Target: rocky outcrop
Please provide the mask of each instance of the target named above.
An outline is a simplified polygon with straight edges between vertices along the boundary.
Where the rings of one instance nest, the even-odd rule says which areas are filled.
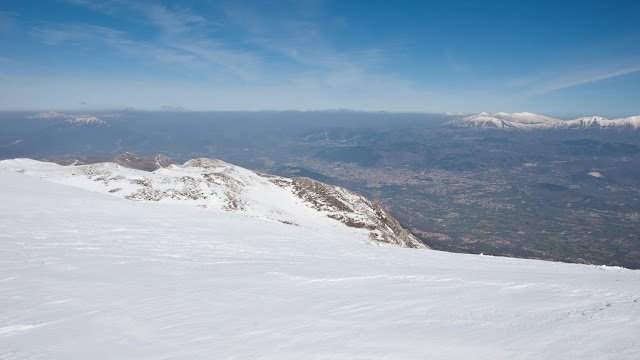
[[[340,187],[329,185],[304,177],[291,178],[290,186],[295,195],[304,200],[307,205],[325,214],[329,217],[339,221],[350,227],[361,228],[369,230],[369,239],[378,242],[395,244],[403,247],[416,248],[426,248],[426,245],[401,226],[398,221],[388,214],[378,205],[368,200],[361,195]],[[287,186],[282,180],[274,177],[271,181],[281,186]]]
[[[107,160],[109,162],[115,163],[128,168],[136,169],[146,171],[154,171],[161,168],[165,168],[176,163],[169,158],[162,155],[155,155],[147,157],[144,157],[127,152]]]
[[[124,167],[151,172],[161,168],[165,168],[176,163],[168,157],[161,155],[156,155],[145,157],[131,153],[127,152],[111,158],[83,157],[80,157],[72,159],[50,158],[41,159],[43,161],[56,163],[65,166],[76,166],[100,163],[105,162],[115,163]]]

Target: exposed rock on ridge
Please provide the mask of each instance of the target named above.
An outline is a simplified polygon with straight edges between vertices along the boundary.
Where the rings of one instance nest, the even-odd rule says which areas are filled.
[[[151,172],[161,168],[165,168],[176,163],[168,157],[159,154],[147,157],[142,156],[127,152],[111,158],[80,157],[73,159],[47,158],[41,160],[54,163],[61,165],[67,166],[71,165],[76,166],[100,163],[105,162],[115,163],[127,168],[142,170]]]
[[[160,155],[155,155],[147,157],[144,157],[127,152],[112,158],[107,161],[112,162],[128,168],[136,169],[146,171],[154,171],[161,168],[165,168],[176,163],[166,156]]]
[[[292,179],[291,183],[294,193],[315,209],[327,213],[327,216],[354,228],[364,228],[371,231],[369,235],[372,240],[388,243],[395,243],[404,247],[417,248],[425,248],[424,244],[416,238],[407,230],[401,227],[398,221],[385,212],[381,207],[358,194],[337,186],[328,185],[308,178],[298,177]]]
[[[132,200],[183,203],[190,203],[205,208],[245,213],[249,215],[292,225],[306,224],[315,228],[316,224],[337,221],[364,235],[370,241],[414,248],[428,248],[424,244],[405,229],[379,206],[360,195],[340,187],[329,185],[307,178],[300,177],[292,179],[257,173],[219,160],[202,158],[189,160],[182,165],[168,164],[170,160],[158,156],[145,158],[126,153],[111,159],[115,162],[106,162],[74,166],[64,166],[27,159],[19,159],[0,161],[0,166],[54,182],[75,186]],[[138,168],[149,169],[159,166],[155,171],[143,171]]]

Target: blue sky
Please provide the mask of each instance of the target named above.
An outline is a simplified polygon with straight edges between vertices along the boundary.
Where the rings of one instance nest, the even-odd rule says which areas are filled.
[[[177,1],[173,2],[68,0],[64,1],[3,1],[0,5],[0,110],[106,109],[110,108],[216,110],[347,109],[377,111],[437,112],[526,111],[558,116],[594,114],[612,117],[640,114],[640,1],[332,1],[310,0],[286,1]]]

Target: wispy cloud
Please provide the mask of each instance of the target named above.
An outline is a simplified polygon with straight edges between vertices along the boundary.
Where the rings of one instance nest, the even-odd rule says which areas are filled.
[[[446,64],[452,69],[457,72],[461,72],[469,70],[470,67],[469,64],[461,61],[458,58],[454,57],[452,49],[446,48],[443,56]]]
[[[6,57],[0,56],[0,63],[16,65],[21,63],[17,61]]]
[[[540,82],[531,87],[527,92],[534,95],[539,94],[544,94],[558,90],[595,82],[603,80],[622,76],[634,73],[640,71],[640,61],[634,65],[620,66],[608,66],[595,68],[579,71],[570,72],[568,73],[553,79],[549,79]]]
[[[15,18],[15,14],[9,12],[1,11],[0,12],[0,33],[15,31],[17,28],[17,21]]]
[[[507,78],[503,83],[503,85],[509,88],[522,88],[532,84],[540,80],[541,76],[542,75],[538,74],[533,75],[525,75]]]
[[[76,4],[109,14],[126,9],[144,17],[145,21],[156,26],[159,30],[158,36],[134,40],[123,31],[92,25],[68,25],[45,27],[34,30],[32,34],[47,44],[90,40],[99,41],[132,57],[151,59],[164,63],[179,64],[189,69],[215,77],[227,73],[244,82],[264,85],[270,81],[287,82],[312,77],[330,87],[370,87],[374,82],[382,83],[382,78],[366,68],[382,63],[387,55],[382,47],[359,49],[347,52],[333,50],[324,37],[320,25],[313,21],[302,19],[261,17],[251,10],[240,6],[226,7],[223,12],[225,18],[210,20],[185,8],[170,9],[163,5],[138,2],[96,2],[85,0],[71,0]],[[278,70],[284,69],[278,58],[284,58],[304,69],[292,78],[277,77]],[[223,40],[210,35],[226,25],[236,30],[235,38]],[[385,82],[390,80],[388,76],[384,76]]]
[[[110,28],[101,26],[85,24],[47,24],[35,28],[30,31],[31,35],[48,45],[56,45],[67,42],[73,42],[99,39],[104,42],[119,42],[124,40],[124,32]]]
[[[130,3],[131,6],[149,19],[154,24],[159,26],[168,34],[185,34],[193,31],[196,26],[204,23],[206,19],[199,15],[194,14],[187,10],[176,11],[172,11],[166,8],[165,6],[157,4],[146,4]],[[207,25],[210,26],[212,23],[208,21]]]
[[[328,25],[302,18],[272,18],[260,16],[251,10],[242,7],[234,6],[226,9],[225,13],[229,22],[239,28],[245,29],[247,41],[261,50],[264,54],[272,54],[304,70],[293,78],[298,83],[309,83],[313,81],[320,85],[324,85],[331,88],[358,89],[365,91],[386,86],[394,85],[411,86],[411,82],[381,74],[373,70],[385,62],[390,56],[385,48],[381,46],[366,48],[357,48],[347,51],[334,49],[324,35],[323,26],[346,26],[346,20],[336,23],[332,19]]]
[[[123,0],[59,0],[57,1],[65,2],[69,4],[83,7],[91,10],[96,11],[103,13],[107,15],[114,15],[118,14],[122,6]]]
[[[43,24],[31,30],[31,35],[48,45],[58,45],[64,43],[101,43],[119,51],[123,54],[146,61],[152,59],[161,63],[179,64],[188,69],[197,69],[203,72],[212,72],[218,75],[221,70],[233,74],[239,78],[249,82],[258,78],[256,68],[260,63],[258,55],[232,48],[229,44],[207,38],[205,27],[218,27],[220,23],[207,21],[201,16],[185,10],[172,11],[161,5],[154,4],[109,2],[78,1],[71,1],[77,5],[85,6],[91,9],[109,14],[115,14],[114,6],[123,7],[145,17],[147,22],[157,26],[160,30],[159,36],[151,36],[145,39],[134,39],[125,31],[107,27],[89,24]]]
[[[551,93],[559,90],[573,88],[606,80],[618,78],[623,82],[625,77],[640,71],[640,55],[638,55],[637,46],[640,40],[639,35],[622,35],[604,40],[594,41],[578,46],[569,46],[563,50],[541,57],[540,61],[532,62],[515,68],[519,73],[503,81],[502,85],[507,88],[507,92],[512,94],[519,93],[523,96],[529,97]]]

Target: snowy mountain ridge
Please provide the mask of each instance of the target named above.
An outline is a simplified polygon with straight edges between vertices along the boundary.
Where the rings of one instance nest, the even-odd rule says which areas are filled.
[[[108,126],[109,124],[105,121],[98,118],[98,117],[86,115],[80,115],[82,116],[77,116],[67,119],[65,122],[69,124],[73,124],[77,125],[81,124],[86,125],[97,125]]]
[[[108,126],[109,124],[105,121],[95,116],[89,115],[82,115],[66,114],[54,111],[50,111],[48,112],[41,112],[36,114],[32,116],[26,116],[26,118],[33,119],[65,119],[65,123],[79,125],[101,125]],[[118,114],[107,114],[106,117],[116,117]]]
[[[306,178],[287,178],[258,173],[214,159],[199,158],[190,160],[181,165],[175,164],[165,157],[149,157],[157,160],[159,168],[153,171],[147,171],[126,167],[128,162],[135,163],[144,158],[128,152],[115,158],[121,165],[109,162],[75,166],[63,166],[58,164],[27,159],[0,160],[0,167],[16,171],[52,182],[68,185],[115,196],[130,200],[190,204],[216,211],[231,211],[292,225],[316,226],[327,221],[357,229],[369,241],[385,243],[414,248],[427,248],[424,244],[405,229],[381,208],[360,195],[340,187],[328,185]]]
[[[597,116],[585,117],[572,120],[562,120],[531,113],[524,112],[520,113],[510,113],[500,112],[493,114],[484,113],[468,116],[458,117],[446,123],[445,126],[461,128],[472,128],[480,130],[486,130],[493,129],[514,131],[521,130],[525,131],[538,130],[569,130],[592,129],[599,129],[638,130],[640,127],[640,116],[635,116],[611,120]]]

